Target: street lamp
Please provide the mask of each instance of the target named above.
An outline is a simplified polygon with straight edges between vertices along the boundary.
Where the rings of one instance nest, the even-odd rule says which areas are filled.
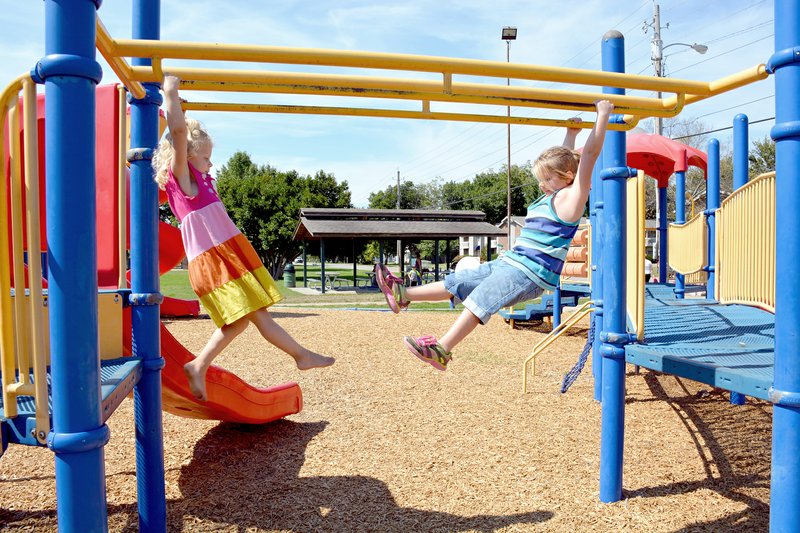
[[[507,236],[507,249],[511,249],[512,235],[511,204],[511,137],[510,106],[507,106],[507,115],[508,119],[507,126],[507,223],[508,227]],[[510,41],[516,40],[517,32],[517,27],[506,26],[502,30],[501,39],[505,41],[507,46],[507,63],[510,63]],[[491,259],[490,254],[490,250],[487,250],[487,260]],[[507,85],[510,86],[510,78],[507,78]]]
[[[696,43],[692,44],[676,42],[663,46],[663,42],[660,38],[660,32],[656,31],[652,44],[653,55],[652,59],[657,77],[664,77],[663,68],[663,50],[672,46],[684,46],[692,49],[702,55],[708,51],[708,46]],[[656,134],[662,135],[663,131],[662,117],[655,117]],[[658,13],[656,10],[656,24],[660,24]],[[659,91],[656,95],[660,100],[663,94]]]

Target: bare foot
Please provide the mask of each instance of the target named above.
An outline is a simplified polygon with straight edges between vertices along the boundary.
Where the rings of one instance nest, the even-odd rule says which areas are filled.
[[[188,381],[191,392],[198,400],[205,401],[207,400],[205,379],[205,372],[196,369],[192,361],[184,365],[183,369]]]
[[[314,368],[328,367],[334,364],[335,360],[334,358],[325,356],[309,351],[305,354],[295,358],[298,369],[303,370],[308,370]]]

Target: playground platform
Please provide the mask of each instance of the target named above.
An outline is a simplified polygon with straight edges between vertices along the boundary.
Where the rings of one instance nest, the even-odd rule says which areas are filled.
[[[142,375],[142,363],[140,359],[128,357],[114,359],[102,360],[100,369],[101,379],[101,403],[102,423],[106,421],[127,396],[132,392]],[[0,433],[2,437],[3,451],[9,442],[18,444],[35,445],[39,444],[34,434],[36,423],[36,415],[35,402],[33,396],[20,396],[17,400],[18,415],[10,420],[5,417],[6,408],[0,395]],[[52,413],[51,370],[48,366],[47,373],[48,401],[48,412]],[[30,374],[31,382],[33,382],[33,373]]]
[[[645,343],[626,345],[625,358],[628,363],[690,379],[733,392],[765,400],[773,383],[774,371],[775,321],[772,313],[750,306],[733,304],[721,305],[717,301],[700,298],[678,300],[674,298],[671,285],[648,285],[646,289],[645,316]]]

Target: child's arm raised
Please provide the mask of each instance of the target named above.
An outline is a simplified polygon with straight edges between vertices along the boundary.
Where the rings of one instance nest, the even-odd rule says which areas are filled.
[[[575,144],[577,136],[580,132],[582,128],[576,127],[568,127],[565,136],[564,140],[562,143],[563,146],[572,150],[576,149],[575,148]],[[574,117],[568,120],[580,124],[583,120],[577,117]]]
[[[572,184],[562,190],[556,198],[555,203],[557,214],[563,219],[569,221],[579,220],[583,213],[591,186],[591,177],[594,166],[601,152],[606,132],[609,117],[614,107],[612,103],[605,100],[596,102],[597,114],[595,124],[583,148],[575,178]]]
[[[174,152],[171,164],[171,169],[181,188],[185,194],[192,196],[192,185],[187,161],[188,155],[188,149],[187,126],[181,105],[181,101],[178,91],[180,81],[177,77],[166,75],[163,84],[168,127],[172,140]]]

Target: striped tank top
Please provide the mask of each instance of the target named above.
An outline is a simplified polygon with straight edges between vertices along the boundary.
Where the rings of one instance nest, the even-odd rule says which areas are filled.
[[[570,244],[577,230],[579,222],[567,222],[558,217],[552,204],[558,190],[554,194],[540,198],[529,206],[525,220],[525,224],[512,249],[503,256],[503,260],[525,272],[530,279],[545,290],[555,290],[561,273]]]

